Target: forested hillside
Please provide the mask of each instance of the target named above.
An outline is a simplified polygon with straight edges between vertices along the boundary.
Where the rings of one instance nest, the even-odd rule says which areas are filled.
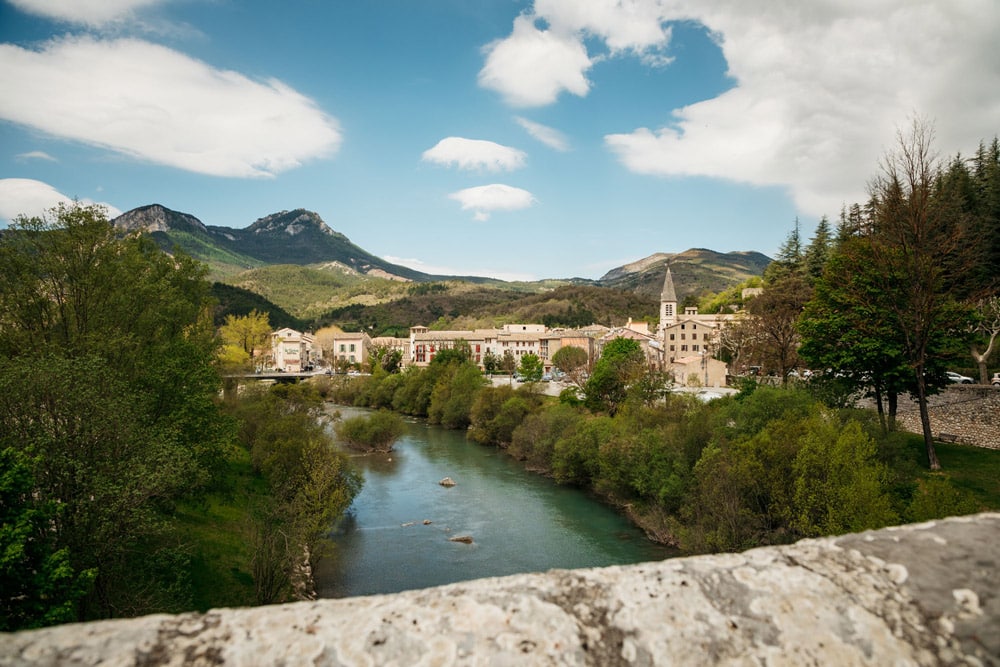
[[[514,322],[542,323],[550,327],[578,327],[597,323],[622,326],[630,316],[636,320],[656,317],[659,301],[628,292],[595,286],[565,285],[546,292],[532,294],[485,286],[472,286],[462,283],[432,283],[412,287],[410,293],[403,298],[374,305],[354,304],[329,311],[319,318],[320,325],[336,324],[350,330],[372,331],[382,335],[408,335],[409,326],[422,325],[437,329],[466,329],[495,327]]]

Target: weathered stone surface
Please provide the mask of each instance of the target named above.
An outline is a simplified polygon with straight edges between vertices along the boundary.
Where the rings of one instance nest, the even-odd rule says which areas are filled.
[[[639,565],[512,576],[389,595],[299,603],[287,605],[70,625],[0,637],[0,665],[598,665],[942,665],[1000,665],[1000,572],[996,550],[1000,542],[1000,514],[992,513],[730,554],[679,559]]]

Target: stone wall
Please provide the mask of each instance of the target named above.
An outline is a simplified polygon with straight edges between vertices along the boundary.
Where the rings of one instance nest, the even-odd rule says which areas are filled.
[[[952,385],[941,393],[930,397],[928,401],[932,432],[936,437],[940,434],[957,435],[957,442],[993,449],[1000,449],[1000,389],[989,386],[969,385]],[[900,428],[916,433],[922,433],[917,403],[901,395],[898,408],[897,417]]]
[[[1000,559],[1000,514],[992,513],[730,554],[677,559],[638,565],[510,576],[391,595],[296,603],[287,605],[80,624],[0,636],[0,665],[601,665],[811,664],[822,665],[1000,665]]]

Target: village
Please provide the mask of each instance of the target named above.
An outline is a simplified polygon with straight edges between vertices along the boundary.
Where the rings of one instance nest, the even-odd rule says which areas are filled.
[[[644,353],[649,368],[669,374],[676,384],[692,387],[725,387],[730,370],[724,362],[714,357],[721,333],[737,316],[731,313],[717,314],[699,314],[696,307],[686,307],[680,313],[672,275],[668,266],[660,296],[659,323],[653,330],[648,322],[628,320],[624,326],[607,326],[596,324],[581,328],[548,328],[541,324],[526,323],[506,324],[498,328],[463,330],[432,330],[425,326],[412,326],[408,338],[379,336],[373,337],[364,331],[311,334],[284,327],[271,333],[269,350],[260,369],[294,373],[322,369],[343,373],[368,368],[371,351],[380,349],[400,352],[401,366],[427,367],[440,351],[453,348],[461,342],[468,344],[472,360],[482,368],[487,357],[505,358],[509,355],[517,364],[525,355],[532,354],[539,358],[547,375],[553,372],[553,356],[562,348],[572,346],[582,349],[587,353],[589,366],[600,357],[604,346],[611,340],[622,338],[637,341]]]

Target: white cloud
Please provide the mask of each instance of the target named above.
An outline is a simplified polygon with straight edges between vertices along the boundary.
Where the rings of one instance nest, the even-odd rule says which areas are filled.
[[[534,138],[552,149],[563,152],[570,151],[570,146],[568,140],[562,133],[555,129],[532,121],[520,116],[515,116],[515,121]]]
[[[474,220],[481,221],[487,220],[493,211],[512,211],[531,207],[536,201],[531,193],[522,189],[502,184],[492,184],[464,189],[450,194],[449,198],[462,203],[462,210],[474,210]]]
[[[72,199],[58,191],[50,185],[43,182],[31,179],[15,178],[0,179],[0,220],[10,221],[21,215],[29,217],[40,217],[59,203],[72,204]],[[99,203],[107,208],[109,218],[118,217],[122,212],[118,209],[106,203]],[[98,203],[88,199],[80,199],[81,203],[88,204]]]
[[[58,160],[44,151],[31,151],[16,155],[15,157],[19,160],[23,161],[30,160],[42,160],[46,161],[57,162]]]
[[[478,267],[473,269],[457,268],[453,266],[429,264],[419,259],[390,256],[384,256],[383,259],[392,263],[433,275],[454,276],[479,276],[492,278],[505,281],[532,281],[539,280],[535,274],[513,272],[505,270]]]
[[[534,17],[523,15],[515,19],[513,31],[510,37],[493,42],[485,47],[486,61],[478,76],[480,86],[498,91],[513,106],[538,106],[550,104],[564,91],[583,97],[589,90],[590,84],[585,75],[592,65],[583,44],[577,35],[536,28]]]
[[[943,3],[932,0],[888,0],[879,3],[827,2],[804,10],[763,0],[737,2],[693,0],[678,0],[671,18],[699,20],[716,35],[737,86],[718,97],[674,110],[675,124],[654,130],[647,128],[606,136],[606,144],[630,171],[667,176],[702,175],[759,185],[787,187],[800,211],[814,215],[837,215],[842,204],[863,200],[865,184],[875,172],[879,156],[893,147],[896,127],[905,127],[914,113],[935,123],[939,149],[948,154],[973,151],[977,141],[995,136],[1000,110],[1000,61],[996,57],[996,26],[1000,24],[1000,3],[985,1]]]
[[[11,3],[23,11],[53,19],[66,21],[96,27],[112,22],[128,18],[137,10],[164,2],[166,0],[10,0]]]
[[[671,36],[670,28],[663,25],[668,13],[665,2],[653,2],[646,0],[589,0],[585,3],[578,0],[535,0],[534,13],[556,29],[599,37],[613,53],[628,51],[643,53],[666,46]]]
[[[267,177],[298,166],[308,160],[332,154],[339,146],[342,137],[336,121],[318,109],[313,101],[277,80],[254,81],[236,72],[217,69],[164,47],[133,39],[103,41],[82,37],[51,41],[39,52],[8,44],[0,46],[0,118],[33,127],[53,135],[101,147],[142,160],[209,175],[236,177]]]
[[[461,169],[484,169],[490,171],[509,171],[523,167],[526,160],[526,152],[489,141],[469,139],[458,137],[448,137],[440,141],[432,148],[423,153],[422,160],[447,166],[454,165]]]
[[[671,39],[671,29],[664,24],[669,13],[661,0],[535,0],[533,11],[515,18],[511,36],[485,46],[486,61],[479,75],[479,84],[500,93],[510,105],[526,107],[552,104],[563,91],[582,97],[587,95],[591,85],[586,75],[594,63],[604,58],[604,54],[590,55],[585,44],[587,38],[596,38],[607,48],[610,55],[635,54],[647,65],[662,66],[673,61],[663,52]]]

